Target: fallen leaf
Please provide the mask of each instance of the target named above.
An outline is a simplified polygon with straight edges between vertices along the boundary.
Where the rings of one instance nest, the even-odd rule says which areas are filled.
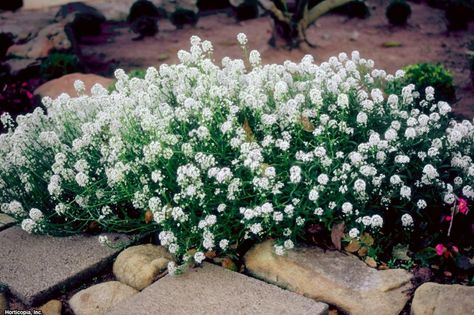
[[[366,256],[368,252],[368,248],[364,246],[365,247],[362,247],[358,250],[357,254],[361,257]]]
[[[370,257],[366,257],[365,262],[367,265],[373,268],[376,268],[377,266],[377,264],[374,258]]]
[[[344,249],[348,252],[353,253],[357,252],[361,247],[361,244],[356,240],[352,240]]]
[[[312,132],[316,129],[315,128],[313,124],[309,119],[307,116],[301,115],[301,122],[304,130],[308,132]]]
[[[245,119],[243,126],[244,132],[245,130],[246,138],[247,142],[254,142],[255,140],[255,138],[253,132],[247,119]]]
[[[395,41],[387,41],[382,44],[383,47],[388,48],[390,48],[399,47],[403,45],[399,42]]]
[[[145,223],[148,224],[153,220],[153,215],[152,211],[148,210],[145,212],[144,219]]]
[[[341,241],[344,235],[344,231],[345,225],[344,223],[341,223],[333,225],[331,232],[331,238],[332,242],[337,249],[340,250],[342,249]]]
[[[162,53],[158,55],[158,61],[163,61],[169,59],[169,54],[166,53]]]
[[[372,236],[371,235],[367,233],[363,233],[361,237],[360,238],[361,242],[368,246],[372,246],[374,244],[374,240]]]
[[[221,265],[225,268],[233,271],[237,271],[237,266],[234,261],[230,258],[229,257],[225,257],[223,260]]]
[[[388,270],[389,268],[387,264],[385,263],[381,263],[381,265],[379,265],[378,269],[381,270]]]
[[[408,253],[408,246],[406,245],[398,244],[393,248],[392,252],[392,256],[397,259],[401,260],[406,261],[410,260],[410,258],[407,253]]]
[[[205,253],[205,256],[210,259],[215,258],[217,255],[215,251],[209,251]]]

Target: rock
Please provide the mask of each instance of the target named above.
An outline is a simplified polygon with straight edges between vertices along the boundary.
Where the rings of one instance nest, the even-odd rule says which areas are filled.
[[[172,260],[171,255],[167,252],[165,248],[151,244],[133,246],[126,249],[117,256],[113,266],[113,272],[118,280],[138,290],[141,290],[153,283],[157,275],[167,267],[168,262]]]
[[[13,34],[9,33],[0,33],[0,60],[3,60],[7,52],[8,48],[14,44],[13,38],[14,38]]]
[[[3,213],[0,213],[0,230],[1,230],[10,226],[14,224],[15,223],[15,219],[8,215]],[[0,313],[1,315],[1,311]]]
[[[247,0],[245,1],[234,8],[234,13],[237,20],[242,21],[256,18],[259,16],[259,12],[258,1],[254,0]]]
[[[131,30],[143,37],[146,36],[154,36],[158,31],[158,17],[161,15],[158,9],[151,1],[145,0],[139,0],[134,3],[130,9],[130,12],[127,18],[128,23],[130,23]]]
[[[173,1],[164,1],[162,6],[166,12],[171,13],[175,12],[181,9],[182,10],[188,10],[193,12],[197,14],[199,10],[197,3],[199,1],[195,0],[175,0]]]
[[[8,309],[9,305],[8,306],[8,301],[5,295],[5,293],[1,292],[0,293],[0,314],[4,314],[6,309]]]
[[[453,315],[474,314],[474,287],[470,287],[461,285],[444,285],[431,282],[427,282],[416,289],[411,308],[411,315],[441,315],[448,314]]]
[[[39,75],[40,69],[40,61],[33,59],[22,59],[12,58],[14,59],[9,59],[5,62],[9,67],[9,72],[11,76],[17,77],[19,76],[29,78]]]
[[[138,291],[129,286],[117,281],[110,281],[108,282],[100,283],[78,292],[69,300],[69,304],[75,315],[100,315],[104,314],[115,305],[135,295]]]
[[[126,21],[130,11],[130,9],[136,0],[115,0],[110,2],[106,1],[92,2],[91,5],[102,13],[108,21]],[[163,0],[150,0],[157,8],[163,7]]]
[[[84,82],[86,88],[85,92],[90,95],[89,92],[93,85],[97,83],[101,85],[106,88],[113,83],[113,79],[103,77],[93,74],[72,73],[53,80],[47,82],[42,85],[35,90],[34,94],[42,97],[47,96],[54,98],[58,97],[60,94],[65,93],[69,94],[71,96],[76,96],[77,94],[74,88],[74,83],[76,80],[80,80]]]
[[[16,226],[0,231],[0,242],[3,253],[0,257],[0,283],[5,284],[12,295],[16,297],[27,306],[36,305],[48,300],[53,296],[59,294],[60,288],[70,289],[83,283],[100,273],[111,264],[118,250],[100,244],[96,236],[81,235],[66,237],[57,237],[29,234]],[[112,243],[130,240],[126,235],[110,234],[105,234]]]
[[[51,50],[68,50],[72,46],[64,29],[65,23],[55,23],[47,26],[38,33],[36,37],[24,44],[11,46],[8,50],[7,55],[11,57],[38,59],[47,57]]]
[[[274,254],[272,241],[268,241],[257,245],[248,252],[245,257],[246,266],[250,273],[264,280],[320,301],[333,305],[353,315],[365,314],[394,315],[399,314],[409,298],[405,291],[411,287],[410,280],[412,276],[409,272],[400,269],[388,270],[377,270],[369,267],[353,255],[349,255],[336,251],[324,251],[317,247],[299,248],[289,251],[288,256],[278,256]]]
[[[76,38],[80,38],[84,36],[90,36],[99,35],[101,32],[101,26],[104,21],[105,23],[105,16],[95,8],[91,6],[85,4],[81,2],[72,2],[62,6],[59,10],[56,15],[56,19],[59,21],[63,20],[67,21],[70,25],[73,31]]]
[[[181,29],[186,25],[190,25],[195,26],[197,23],[199,19],[199,14],[194,12],[193,10],[178,8],[177,10],[172,13],[171,14],[169,18],[172,24],[176,26],[177,29]]]
[[[62,303],[58,300],[51,300],[39,308],[42,311],[42,315],[61,315],[62,305]]]
[[[9,11],[14,11],[22,7],[23,5],[23,0],[2,0],[0,3],[0,10]]]
[[[113,308],[107,315],[150,314],[241,314],[264,315],[270,314],[287,315],[327,315],[328,311],[327,305],[247,276],[205,262],[201,267],[188,270],[183,274],[178,276],[168,275],[157,281],[136,295]]]

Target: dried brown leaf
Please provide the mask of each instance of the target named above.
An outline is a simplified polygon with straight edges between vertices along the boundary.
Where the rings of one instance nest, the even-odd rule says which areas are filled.
[[[362,247],[358,250],[357,254],[361,257],[366,256],[368,252],[368,248],[364,246],[365,247]]]
[[[361,242],[368,246],[372,246],[374,244],[374,240],[372,236],[368,233],[363,233],[361,237],[360,238]]]
[[[357,252],[361,247],[361,244],[356,240],[352,240],[344,249],[348,252],[353,253]]]
[[[255,137],[253,132],[247,119],[244,120],[243,128],[245,132],[246,136],[246,141],[249,142],[253,142],[255,141]]]
[[[367,265],[373,268],[376,268],[377,266],[377,264],[374,258],[370,257],[366,257],[365,262]]]
[[[316,129],[315,128],[313,124],[309,119],[307,116],[301,115],[301,122],[304,130],[308,132],[312,132]]]
[[[153,215],[152,211],[148,210],[145,212],[144,219],[145,223],[148,224],[153,220]]]
[[[333,225],[331,232],[331,238],[332,242],[337,249],[340,250],[341,250],[342,246],[341,241],[344,235],[344,231],[345,225],[344,223],[341,223]]]

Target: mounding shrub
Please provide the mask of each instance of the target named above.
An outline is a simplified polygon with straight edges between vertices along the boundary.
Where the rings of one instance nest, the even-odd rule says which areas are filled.
[[[456,100],[455,89],[453,82],[453,78],[451,74],[442,64],[424,63],[420,63],[411,65],[404,68],[405,72],[404,84],[414,84],[421,94],[421,98],[425,98],[425,94],[424,92],[427,87],[433,87],[436,92],[434,95],[436,101],[443,100],[441,101],[453,102]]]
[[[179,64],[148,68],[144,79],[130,78],[121,70],[116,71],[116,90],[110,93],[102,85],[93,87],[91,96],[83,95],[84,85],[76,81],[77,97],[62,95],[55,100],[43,99],[47,114],[38,108],[31,114],[17,118],[16,127],[6,114],[1,118],[10,131],[0,136],[0,210],[15,217],[27,232],[64,235],[93,230],[139,233],[157,231],[162,244],[181,261],[203,262],[208,251],[217,254],[233,253],[246,244],[269,238],[276,239],[275,252],[280,255],[307,235],[308,228],[315,233],[337,232],[335,239],[359,240],[379,250],[407,243],[412,251],[444,246],[464,253],[472,247],[472,201],[474,197],[474,125],[469,121],[456,122],[449,118],[450,106],[445,102],[434,102],[431,87],[423,100],[412,84],[396,89],[392,83],[405,75],[401,70],[392,75],[374,68],[374,62],[360,57],[358,52],[340,54],[317,66],[309,54],[298,63],[262,65],[259,53],[252,49],[245,61],[223,58],[221,65],[213,63],[211,43],[192,36],[190,52],[178,51]],[[237,38],[246,51],[247,36],[240,33]],[[429,113],[421,113],[420,107],[429,108]],[[371,248],[366,252],[375,256],[377,251]],[[177,266],[170,265],[172,274]]]
[[[397,25],[404,25],[408,22],[407,21],[411,14],[411,8],[409,4],[404,0],[392,0],[388,6],[386,10],[386,16],[389,21],[390,24]]]

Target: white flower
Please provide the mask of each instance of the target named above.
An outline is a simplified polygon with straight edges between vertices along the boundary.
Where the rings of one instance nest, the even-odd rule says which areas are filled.
[[[358,193],[364,193],[366,189],[366,185],[365,181],[361,179],[357,179],[354,183],[354,190]]]
[[[308,199],[311,201],[314,201],[318,200],[319,196],[319,193],[315,187],[313,187],[309,193]]]
[[[241,46],[245,46],[247,43],[248,42],[247,37],[244,33],[240,33],[237,35],[237,39],[239,43]]]
[[[257,235],[263,231],[263,229],[260,223],[255,223],[250,226],[250,230],[252,233]]]
[[[301,180],[301,168],[298,166],[292,166],[290,169],[290,181],[293,183],[299,183]]]
[[[36,208],[32,208],[29,213],[30,218],[35,222],[41,220],[43,217],[43,212]]]
[[[413,219],[411,215],[406,213],[402,215],[401,219],[403,227],[412,227],[414,223]]]
[[[290,240],[289,239],[285,241],[283,245],[285,249],[290,249],[294,248],[294,243]]]
[[[24,219],[21,224],[21,228],[28,233],[30,233],[31,234],[36,226],[36,222],[34,220],[27,218],[28,219]]]
[[[352,228],[349,232],[349,237],[351,237],[353,239],[357,238],[360,235],[360,231],[356,228]]]
[[[349,202],[344,202],[342,206],[342,212],[345,214],[352,214],[353,207],[351,203]]]
[[[371,219],[371,223],[372,228],[378,228],[383,226],[383,218],[379,215],[373,215]]]
[[[329,177],[325,174],[320,174],[317,178],[318,183],[322,185],[326,185],[328,183],[329,179]]]
[[[201,264],[203,260],[205,260],[206,257],[205,256],[203,252],[202,252],[199,251],[194,254],[194,259],[196,263]]]
[[[77,183],[80,187],[85,187],[89,181],[89,177],[84,173],[80,172],[76,174],[75,179]]]
[[[411,188],[407,186],[403,185],[400,189],[400,194],[401,198],[404,198],[410,200],[411,198]]]
[[[417,201],[417,206],[419,209],[423,209],[427,207],[427,204],[425,200],[421,199]]]
[[[283,256],[285,254],[285,250],[283,246],[279,245],[274,245],[275,254],[279,256]]]
[[[100,244],[102,245],[106,245],[110,243],[110,242],[107,236],[105,235],[100,235],[98,238]]]

